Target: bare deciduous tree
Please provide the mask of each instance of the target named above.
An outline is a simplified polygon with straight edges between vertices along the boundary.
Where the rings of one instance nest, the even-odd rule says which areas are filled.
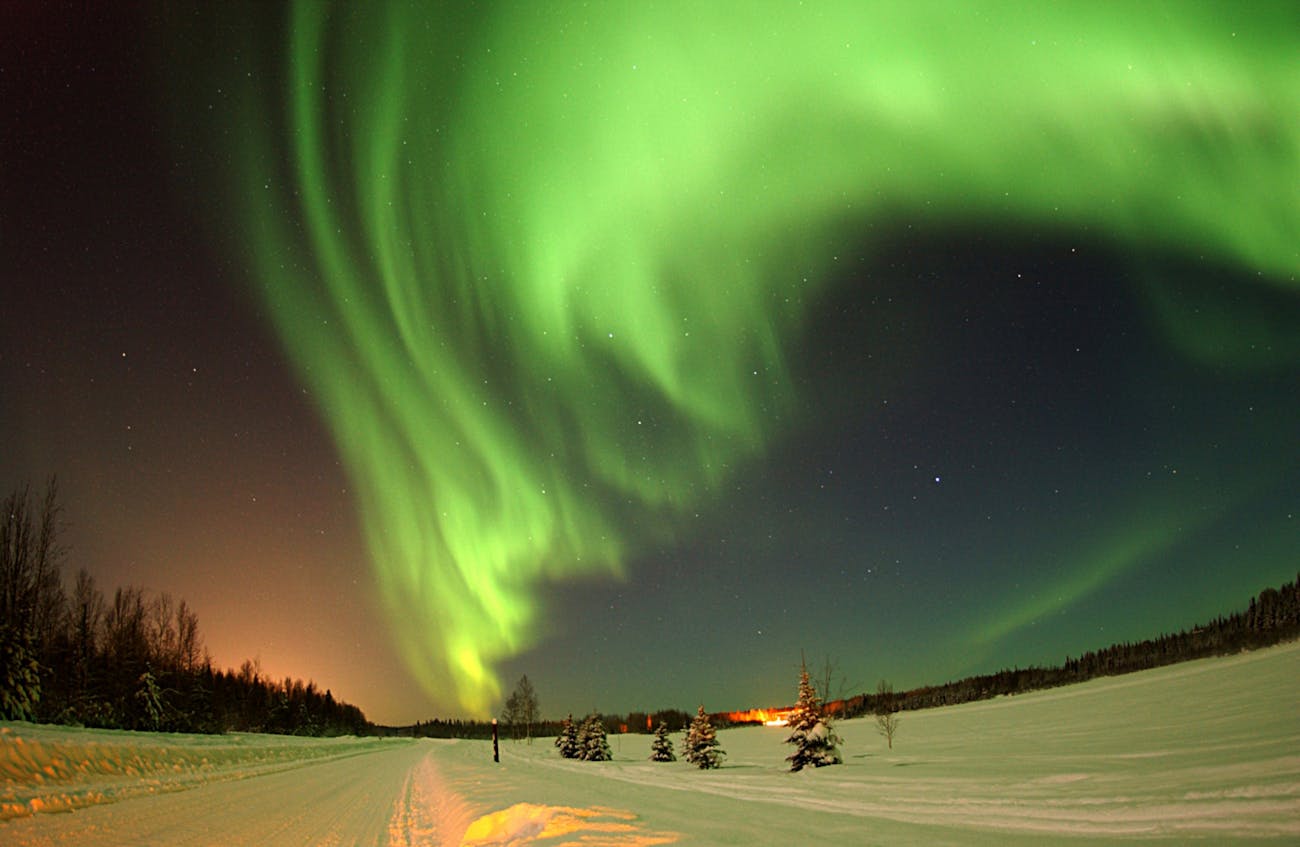
[[[74,707],[88,696],[91,682],[91,670],[100,647],[100,634],[105,612],[104,598],[98,589],[92,576],[83,568],[78,572],[73,593],[69,624],[72,670],[69,697]]]
[[[185,600],[181,600],[176,611],[176,619],[177,655],[182,671],[191,672],[200,667],[203,661],[203,644],[199,632],[197,616],[188,606]]]
[[[857,684],[850,684],[847,678],[840,669],[838,661],[828,655],[824,659],[823,666],[816,678],[811,680],[816,693],[821,701],[825,710],[829,713],[837,713],[851,690],[857,688]]]
[[[530,744],[532,740],[531,727],[540,720],[538,697],[534,688],[527,676],[523,675],[517,684],[516,691],[520,699],[520,717],[525,727],[525,736]]]
[[[882,679],[877,686],[876,707],[876,722],[878,731],[887,741],[888,746],[892,751],[892,741],[898,727],[899,719],[897,712],[897,701],[892,687],[886,680]]]
[[[57,481],[51,477],[37,515],[32,505],[30,487],[11,493],[0,507],[0,620],[15,629],[36,634],[59,626],[58,614],[64,604],[58,565],[66,552],[57,540],[61,511],[57,501]]]
[[[518,741],[520,728],[529,743],[532,741],[531,732],[532,725],[539,721],[539,708],[537,696],[534,688],[527,676],[523,675],[518,682],[515,689],[506,701],[501,716],[501,722],[511,727],[512,737]]]
[[[150,660],[150,638],[148,628],[148,607],[143,589],[132,585],[116,589],[105,613],[103,628],[105,673],[120,684],[138,679],[148,668]]]
[[[64,595],[58,567],[65,550],[57,543],[60,520],[56,481],[51,478],[38,512],[32,507],[30,486],[14,492],[0,504],[0,719],[32,719],[42,696],[42,676],[48,677],[52,663],[54,646],[63,624]]]
[[[154,596],[149,605],[148,620],[149,652],[154,662],[163,668],[172,668],[177,666],[177,634],[175,629],[173,601],[169,593],[162,592]]]

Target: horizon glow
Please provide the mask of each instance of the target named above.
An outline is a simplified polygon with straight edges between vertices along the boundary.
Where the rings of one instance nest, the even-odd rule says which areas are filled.
[[[612,3],[519,5],[473,21],[396,4],[294,4],[280,84],[253,78],[246,93],[248,139],[237,152],[234,187],[271,317],[332,430],[355,485],[375,576],[406,664],[434,702],[483,717],[500,697],[497,664],[533,646],[546,630],[539,586],[584,577],[617,578],[639,549],[667,538],[691,507],[717,497],[727,477],[804,416],[787,358],[847,244],[888,237],[893,228],[1035,223],[1062,232],[1085,231],[1135,250],[1200,257],[1259,274],[1260,286],[1294,286],[1300,258],[1300,205],[1283,186],[1300,184],[1300,96],[1287,6],[1258,5],[1225,27],[1226,6],[1190,3],[1078,6],[825,3],[812,9]],[[1144,279],[1155,312],[1180,350],[1257,367],[1292,361],[1293,345],[1250,356],[1201,342],[1214,325],[1163,296],[1160,279]],[[1129,551],[1096,551],[1091,572],[1063,587],[1071,597],[1093,589],[1168,540],[1117,527]],[[984,638],[999,638],[1042,611],[1026,606],[987,626]]]

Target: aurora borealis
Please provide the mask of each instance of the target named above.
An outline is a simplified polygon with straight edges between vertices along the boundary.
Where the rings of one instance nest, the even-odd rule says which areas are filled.
[[[855,683],[887,676],[906,686],[1014,663],[1038,662],[1205,619],[1294,574],[1300,294],[1300,108],[1296,11],[1288,4],[610,4],[504,4],[471,14],[457,5],[296,3],[282,14],[244,9],[142,15],[158,45],[138,72],[155,98],[159,160],[222,270],[194,269],[189,286],[250,291],[237,334],[272,326],[292,364],[287,372],[262,339],[248,342],[276,363],[256,384],[305,387],[266,402],[263,418],[320,414],[349,478],[345,535],[365,540],[354,574],[376,588],[383,624],[429,711],[348,696],[383,720],[496,711],[503,682],[523,671],[541,683],[544,710],[773,705],[800,650],[835,656]],[[43,393],[4,421],[31,447],[5,471],[39,476],[72,459],[34,422],[61,403]],[[169,415],[166,391],[141,390],[141,403]],[[5,397],[23,358],[5,354]],[[35,258],[20,285],[38,299]],[[109,267],[98,288],[132,284]]]

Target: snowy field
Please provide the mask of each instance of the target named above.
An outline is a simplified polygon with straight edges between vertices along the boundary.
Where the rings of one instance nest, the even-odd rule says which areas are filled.
[[[903,715],[894,750],[888,751],[869,720],[841,722],[845,765],[795,774],[785,772],[782,728],[743,728],[718,733],[728,757],[721,771],[698,771],[683,763],[649,763],[649,736],[612,736],[613,763],[561,761],[548,740],[527,744],[502,743],[502,764],[494,765],[486,742],[173,736],[0,725],[0,845],[526,844],[601,847],[670,844],[792,845],[1097,844],[1159,840],[1174,843],[1300,843],[1300,643],[1259,652],[1196,662],[1034,694]]]

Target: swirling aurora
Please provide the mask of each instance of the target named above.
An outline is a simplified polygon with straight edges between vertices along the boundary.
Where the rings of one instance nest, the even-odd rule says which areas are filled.
[[[818,332],[817,312],[839,286],[867,283],[842,271],[845,251],[882,252],[902,227],[932,232],[1033,225],[1102,242],[1133,260],[1129,279],[1174,350],[1205,366],[1275,374],[1300,356],[1294,325],[1219,288],[1203,310],[1189,306],[1157,271],[1171,255],[1230,269],[1232,285],[1293,310],[1300,246],[1300,123],[1294,4],[927,3],[707,4],[608,2],[503,4],[472,14],[456,5],[295,3],[259,67],[239,88],[243,131],[223,193],[239,220],[271,318],[329,425],[352,478],[375,575],[404,661],[434,702],[481,716],[500,699],[500,666],[535,646],[545,633],[547,586],[585,576],[625,578],[639,554],[680,536],[691,512],[717,504],[725,486],[816,415],[796,375],[795,349]],[[1206,493],[1143,522],[1127,516],[1142,502],[1122,497],[1106,513],[1100,538],[1057,573],[1040,575],[1033,598],[1011,598],[974,622],[966,638],[989,644],[1093,592],[1177,541],[1184,506],[1210,525],[1279,487],[1277,475],[1245,473],[1222,504]]]

